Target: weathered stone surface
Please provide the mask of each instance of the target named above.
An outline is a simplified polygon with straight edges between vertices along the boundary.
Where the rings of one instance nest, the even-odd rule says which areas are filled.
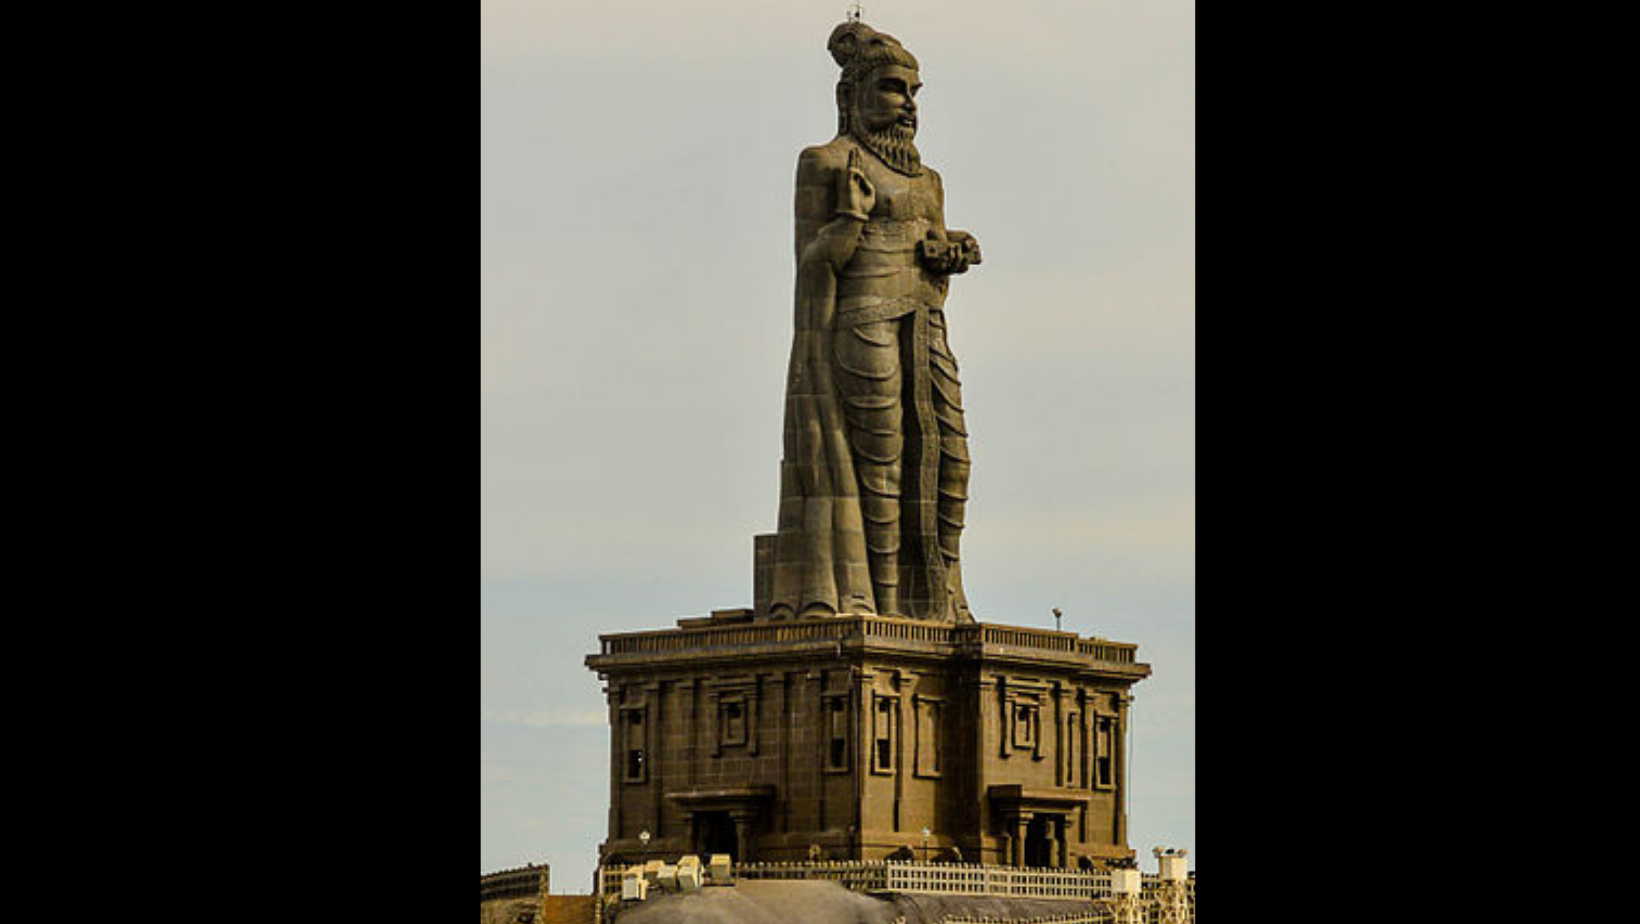
[[[642,903],[622,908],[617,917],[617,924],[794,924],[892,924],[900,913],[892,903],[853,893],[834,883],[742,881],[730,887],[706,889],[694,894],[657,896]]]
[[[1010,920],[1027,920],[1088,911],[1091,902],[980,896],[891,895],[879,898],[853,893],[832,882],[742,881],[729,888],[707,890],[694,895],[664,895],[621,909],[617,924],[869,924],[892,924],[903,916],[905,924],[938,924],[948,916]]]
[[[1123,797],[1128,689],[1151,673],[1133,645],[1050,630],[982,623],[956,625],[864,616],[704,627],[605,635],[587,664],[606,679],[612,729],[610,823],[604,862],[676,861],[682,854],[732,853],[737,861],[874,860],[908,848],[918,857],[960,856],[970,862],[1072,868],[1130,855]]]
[[[957,365],[947,339],[944,307],[950,278],[981,262],[976,238],[946,225],[941,177],[922,163],[916,145],[919,64],[898,40],[855,20],[834,29],[827,47],[842,70],[836,89],[840,128],[831,142],[804,150],[798,161],[795,203],[797,275],[794,333],[788,374],[778,530],[770,550],[759,540],[755,602],[775,617],[881,614],[960,622],[973,620],[962,585],[960,555],[970,464]]]
[[[518,924],[522,922],[540,922],[540,915],[549,890],[549,868],[543,863],[481,875],[481,924]]]
[[[1016,920],[1032,920],[1088,912],[1097,906],[1091,901],[1019,898],[1000,896],[956,896],[909,894],[894,894],[887,899],[905,919],[905,924],[940,924],[947,916],[977,919]]]
[[[959,548],[967,498],[969,450],[956,361],[947,341],[945,307],[950,278],[981,262],[974,235],[946,227],[942,181],[916,151],[918,63],[897,40],[854,20],[834,29],[827,47],[839,66],[837,135],[799,156],[795,194],[796,299],[786,398],[778,532],[754,538],[753,605],[679,620],[677,629],[604,635],[586,663],[605,681],[611,731],[609,836],[599,848],[605,865],[731,853],[737,863],[959,856],[972,863],[1080,869],[1129,856],[1124,799],[1129,688],[1150,674],[1131,644],[975,620],[963,592]]]
[[[544,897],[538,924],[593,924],[593,895],[550,895]]]

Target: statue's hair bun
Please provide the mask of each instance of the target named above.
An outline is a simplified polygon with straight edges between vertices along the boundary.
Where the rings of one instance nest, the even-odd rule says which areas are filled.
[[[858,53],[860,49],[870,38],[878,35],[872,28],[856,20],[840,24],[833,31],[828,39],[827,48],[838,65],[846,69],[849,63]]]
[[[854,69],[892,61],[916,68],[915,59],[894,36],[878,32],[862,22],[856,20],[840,24],[833,31],[828,41],[828,50],[839,66],[847,73]]]

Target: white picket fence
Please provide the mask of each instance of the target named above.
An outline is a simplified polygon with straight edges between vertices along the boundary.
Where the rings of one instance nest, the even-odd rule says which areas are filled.
[[[1111,874],[1105,870],[1077,870],[952,863],[930,863],[878,860],[860,861],[737,864],[733,869],[737,878],[836,881],[856,891],[879,891],[955,895],[984,895],[1063,899],[1098,899],[1112,897]],[[1160,887],[1161,881],[1156,873],[1141,873],[1142,889],[1148,895]],[[1194,878],[1185,883],[1193,901]]]
[[[877,861],[850,861],[735,864],[733,870],[734,879],[833,881],[852,891],[949,895],[994,896],[1095,901],[1113,899],[1110,872],[1103,870],[1079,870],[1010,867],[975,864]],[[1161,920],[1161,904],[1168,890],[1158,874],[1141,873],[1141,895],[1147,907],[1145,917],[1151,921]],[[1057,917],[1045,917],[1011,924],[1107,924],[1114,919],[1106,906]],[[1186,903],[1185,920],[1194,922],[1195,880],[1193,875],[1182,884]],[[621,870],[604,869],[604,894],[619,895]],[[989,919],[951,917],[944,924],[997,924]]]
[[[941,924],[1111,924],[1115,919],[1108,909],[1096,909],[1090,911],[1061,915],[1037,917],[1027,919],[986,917],[948,916],[942,919]]]
[[[888,862],[887,891],[953,895],[983,895],[1067,899],[1090,899],[1111,893],[1108,872],[1037,868],[1021,868],[971,864],[936,864]]]

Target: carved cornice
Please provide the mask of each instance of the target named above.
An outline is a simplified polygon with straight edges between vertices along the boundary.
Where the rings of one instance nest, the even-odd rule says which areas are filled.
[[[588,668],[607,675],[634,670],[651,671],[658,667],[707,668],[733,663],[738,672],[795,660],[859,661],[866,656],[891,656],[898,660],[942,663],[957,658],[1017,667],[1045,668],[1087,679],[1096,678],[1130,683],[1150,676],[1150,665],[1137,661],[1135,644],[1041,629],[986,623],[959,624],[876,616],[848,616],[787,621],[762,621],[727,626],[693,627],[600,635],[601,651],[586,658]]]

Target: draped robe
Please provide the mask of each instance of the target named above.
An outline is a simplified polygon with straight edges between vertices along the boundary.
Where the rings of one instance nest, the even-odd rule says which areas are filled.
[[[772,574],[771,614],[781,617],[885,612],[878,597],[898,601],[888,608],[893,614],[940,620],[971,620],[961,585],[957,547],[966,499],[968,460],[956,363],[946,342],[943,311],[949,277],[929,270],[916,254],[918,240],[946,238],[939,174],[925,167],[914,177],[894,171],[846,134],[830,143],[804,151],[799,161],[796,198],[797,269],[793,339],[787,383],[779,520]],[[864,169],[878,194],[866,222],[836,217],[838,179],[852,148],[859,148]]]

